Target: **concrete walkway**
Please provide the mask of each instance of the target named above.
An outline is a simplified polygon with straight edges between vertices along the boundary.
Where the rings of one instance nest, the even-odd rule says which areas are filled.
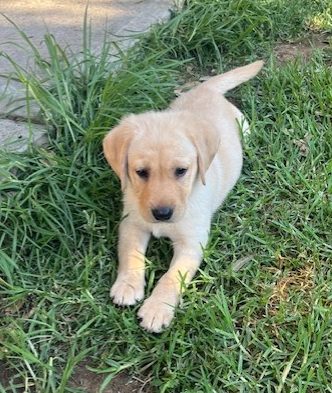
[[[43,41],[43,37],[46,32],[52,33],[62,48],[69,45],[74,52],[79,52],[82,46],[82,27],[87,0],[0,0],[0,12],[4,14],[22,29],[39,49],[43,56],[48,54]],[[92,24],[92,47],[98,52],[104,38],[105,30],[109,34],[110,40],[118,40],[125,36],[148,30],[151,25],[169,17],[169,10],[172,6],[172,0],[90,0],[88,14]],[[0,146],[4,146],[8,139],[15,142],[19,140],[20,151],[28,138],[29,132],[25,123],[26,113],[24,108],[13,111],[18,105],[16,99],[26,96],[19,83],[12,81],[8,84],[8,75],[13,71],[10,63],[0,56]],[[16,62],[24,67],[33,65],[31,52],[27,51],[27,46],[14,27],[0,14],[0,50],[10,55]],[[36,143],[43,141],[41,127],[35,126],[35,134],[32,138]],[[32,115],[34,122],[38,122],[38,108],[34,107]]]

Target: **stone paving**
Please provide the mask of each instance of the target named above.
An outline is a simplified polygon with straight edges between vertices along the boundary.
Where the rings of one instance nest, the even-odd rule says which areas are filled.
[[[47,51],[43,41],[44,33],[51,32],[62,47],[69,46],[73,52],[79,52],[82,45],[82,27],[87,0],[0,0],[0,13],[5,15],[23,30],[38,48],[43,56],[47,56]],[[0,147],[4,146],[8,140],[15,143],[10,145],[12,149],[17,140],[21,143],[17,145],[21,151],[24,147],[23,141],[33,140],[37,143],[45,140],[41,136],[41,126],[33,125],[34,132],[32,134],[24,121],[27,117],[24,105],[25,92],[20,84],[8,78],[12,71],[12,65],[1,56],[1,51],[5,52],[23,67],[32,66],[31,52],[27,51],[27,46],[15,28],[4,16],[0,15]],[[89,0],[88,17],[92,24],[92,47],[96,49],[96,54],[101,46],[106,31],[111,40],[123,40],[124,37],[148,30],[151,25],[169,17],[169,11],[173,4],[172,0]],[[32,123],[39,123],[38,107],[32,105]],[[14,110],[18,106],[17,99],[21,99],[21,108]],[[129,39],[126,46],[134,41]]]

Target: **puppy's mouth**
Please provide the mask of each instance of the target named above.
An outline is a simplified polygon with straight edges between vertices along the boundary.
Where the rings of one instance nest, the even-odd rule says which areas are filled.
[[[149,223],[152,224],[158,224],[162,226],[166,226],[168,225],[175,224],[180,221],[180,218],[176,217],[173,218],[166,221],[162,221],[154,219],[155,218],[150,218],[149,220],[145,220]]]

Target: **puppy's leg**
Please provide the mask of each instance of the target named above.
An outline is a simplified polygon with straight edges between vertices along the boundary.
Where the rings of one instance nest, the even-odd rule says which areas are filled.
[[[181,291],[184,285],[189,283],[195,274],[202,260],[202,247],[205,246],[207,239],[203,239],[199,242],[191,242],[188,238],[186,243],[181,243],[174,244],[174,256],[172,260],[171,265],[167,273],[162,276],[152,293],[144,302],[138,313],[138,317],[142,319],[141,326],[147,330],[153,332],[159,332],[165,327],[169,326],[173,318],[175,309],[179,302],[181,295]]]
[[[119,246],[118,250],[119,258],[118,276],[110,291],[110,295],[113,299],[113,302],[119,305],[133,305],[144,297],[145,274],[144,270],[145,266],[145,253],[150,236],[148,232],[142,231],[142,229],[124,219],[120,225],[119,238]]]

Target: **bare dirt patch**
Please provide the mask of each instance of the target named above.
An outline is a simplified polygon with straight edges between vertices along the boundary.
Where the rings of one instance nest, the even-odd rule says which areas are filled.
[[[0,363],[0,382],[5,385],[3,386],[8,386],[10,377],[11,377],[11,374],[8,367],[7,366],[2,360]]]
[[[114,378],[103,391],[103,393],[152,393],[152,390],[148,380],[139,379],[131,376],[126,372],[122,372],[115,377]],[[81,388],[84,393],[98,393],[103,381],[108,374],[97,374],[87,369],[87,367],[92,365],[87,361],[86,361],[78,365],[71,379],[70,383],[70,387]]]
[[[277,280],[273,288],[273,291],[268,302],[268,309],[270,314],[273,315],[277,314],[282,304],[287,304],[290,298],[295,295],[300,296],[303,304],[307,306],[306,309],[308,310],[311,303],[311,298],[312,292],[315,286],[314,281],[314,264],[308,264],[297,270],[288,271],[287,273],[282,274],[280,270],[273,268],[268,270],[275,270],[277,274],[282,275]]]
[[[12,385],[11,384],[15,386],[15,391],[18,393],[22,393],[26,390],[22,387],[24,386],[23,381],[18,379],[15,375],[15,372],[4,359],[2,361],[0,357],[0,382],[2,386],[2,387],[7,388]]]
[[[276,56],[281,63],[286,62],[294,59],[300,56],[304,58],[305,60],[311,57],[315,49],[328,49],[332,38],[331,35],[325,34],[316,34],[311,36],[307,39],[298,41],[293,43],[282,43],[278,45],[275,49]]]
[[[76,366],[75,372],[71,378],[69,384],[70,387],[78,389],[85,393],[99,393],[103,381],[107,374],[97,374],[87,369],[87,366],[92,366],[89,362],[85,361]],[[153,393],[151,386],[149,384],[149,379],[140,379],[132,376],[125,372],[123,372],[114,377],[114,378],[103,391],[103,393]],[[14,374],[14,372],[5,361],[0,361],[0,381],[2,386],[6,389],[13,384],[15,387],[17,393],[25,392],[23,380],[19,380]],[[30,391],[35,391],[31,383],[29,386]]]

